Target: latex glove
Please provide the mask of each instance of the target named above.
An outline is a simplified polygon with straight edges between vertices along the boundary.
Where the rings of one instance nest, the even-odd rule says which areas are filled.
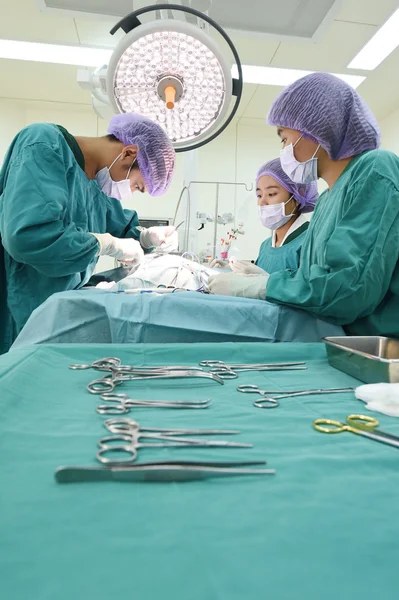
[[[217,269],[218,268],[229,268],[229,261],[227,260],[217,259],[213,259],[208,267]]]
[[[178,250],[178,235],[175,226],[159,226],[157,227],[151,227],[142,231],[140,235],[140,243],[143,249],[148,249],[157,248],[162,245],[162,249],[170,252]]]
[[[223,273],[219,275],[211,276],[208,281],[209,292],[213,294],[241,297],[264,300],[266,297],[266,286],[269,276],[265,271],[263,276],[259,275],[244,275],[233,273]]]
[[[136,240],[129,238],[120,239],[115,237],[108,233],[103,234],[91,233],[99,241],[99,250],[98,254],[101,256],[105,255],[113,257],[122,262],[127,263],[130,265],[135,264],[139,264],[144,257],[144,253],[140,243]]]
[[[236,273],[248,275],[250,274],[261,275],[265,275],[266,271],[257,266],[252,263],[246,261],[242,261],[233,259],[230,262],[230,267],[233,272]]]
[[[399,383],[381,383],[377,384],[371,384],[360,386],[354,390],[356,398],[365,402],[367,409],[381,413],[393,417],[399,417]]]

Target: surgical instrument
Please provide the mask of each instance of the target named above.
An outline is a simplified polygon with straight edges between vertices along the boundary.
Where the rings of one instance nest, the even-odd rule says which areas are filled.
[[[207,440],[196,438],[186,437],[182,434],[164,435],[160,433],[152,432],[144,432],[139,429],[129,429],[124,433],[116,434],[104,437],[98,442],[98,451],[96,455],[97,459],[104,464],[127,464],[135,461],[137,457],[138,449],[142,448],[185,447],[218,447],[251,448],[252,444],[247,444],[222,440]],[[121,458],[108,458],[105,454],[115,454],[113,453],[124,454]],[[140,442],[141,438],[148,439],[149,441]]]
[[[153,408],[164,408],[187,409],[203,409],[207,408],[212,404],[211,399],[194,401],[185,400],[177,401],[140,400],[131,399],[127,394],[108,393],[101,395],[101,399],[108,403],[100,405],[96,408],[97,413],[104,415],[117,415],[130,413],[131,409],[140,407]]]
[[[260,468],[256,469],[249,467],[264,466],[266,461],[240,462],[193,462],[187,461],[175,462],[155,462],[132,465],[103,467],[97,466],[61,466],[56,469],[55,478],[58,483],[69,483],[99,481],[151,482],[184,482],[201,480],[213,477],[220,477],[258,475],[273,475],[277,472],[273,469]]]
[[[201,361],[199,364],[203,366],[211,367],[209,372],[218,374],[221,377],[228,379],[235,379],[234,374],[238,377],[237,373],[247,371],[258,371],[256,372],[268,371],[303,370],[307,369],[304,362],[298,363],[282,363],[260,364],[226,364],[220,361]]]
[[[105,428],[112,433],[135,433],[138,431],[151,434],[151,437],[155,437],[158,435],[165,435],[169,436],[180,435],[233,435],[241,433],[237,430],[220,430],[214,429],[208,430],[204,429],[160,428],[151,428],[143,427],[135,420],[127,418],[112,418],[106,420],[104,423]]]
[[[346,417],[346,423],[329,419],[318,419],[313,422],[313,428],[322,433],[332,434],[345,432],[349,432],[366,437],[379,442],[399,448],[399,437],[381,431],[376,429],[379,424],[378,420],[370,416],[352,414]]]
[[[354,388],[331,388],[307,390],[280,391],[262,390],[257,385],[239,385],[237,390],[244,393],[256,393],[263,397],[262,398],[253,402],[254,407],[267,409],[271,408],[275,408],[279,406],[278,400],[283,398],[294,397],[329,394],[354,392]]]
[[[225,383],[217,374],[204,371],[188,370],[168,370],[156,372],[137,375],[129,372],[119,371],[112,369],[110,374],[100,379],[95,380],[88,384],[87,389],[90,393],[97,394],[103,394],[107,392],[113,392],[116,386],[126,381],[152,381],[156,379],[206,378],[214,381],[222,385]]]

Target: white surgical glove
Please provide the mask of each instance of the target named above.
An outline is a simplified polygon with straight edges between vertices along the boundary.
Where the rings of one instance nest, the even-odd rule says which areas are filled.
[[[263,275],[244,275],[233,273],[223,273],[219,275],[211,276],[208,281],[209,292],[213,294],[241,297],[264,300],[266,297],[266,286],[269,276],[265,271]]]
[[[99,242],[99,250],[98,254],[101,256],[105,255],[113,257],[124,263],[135,264],[139,264],[144,257],[144,252],[139,242],[133,239],[129,238],[120,239],[115,237],[108,233],[103,234],[91,233]]]
[[[238,260],[232,259],[230,262],[230,267],[233,272],[246,275],[252,274],[259,275],[265,275],[266,271],[255,265],[247,261]]]
[[[162,249],[170,252],[178,250],[178,234],[174,226],[159,226],[157,227],[151,227],[142,231],[140,235],[140,245],[145,249],[157,248],[162,245]]]
[[[229,268],[229,261],[220,259],[213,259],[208,267],[217,269],[218,268]]]

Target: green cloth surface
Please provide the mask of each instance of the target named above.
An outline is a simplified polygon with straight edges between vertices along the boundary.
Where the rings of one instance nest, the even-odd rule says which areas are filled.
[[[65,345],[22,348],[0,357],[0,507],[0,597],[9,600],[50,600],[130,598],[145,600],[259,600],[374,600],[379,597],[396,598],[398,593],[399,526],[398,509],[399,479],[398,450],[349,433],[326,435],[312,430],[313,419],[325,417],[343,420],[350,413],[371,413],[351,394],[283,399],[277,409],[261,410],[251,406],[257,396],[236,391],[238,384],[257,384],[266,389],[299,389],[356,386],[359,382],[329,366],[323,344],[226,344],[126,345]],[[140,461],[191,459],[227,460],[266,459],[277,475],[172,484],[107,482],[59,485],[53,476],[57,465],[95,465],[96,443],[105,432],[103,418],[94,411],[101,398],[87,393],[85,385],[102,374],[95,371],[70,371],[68,364],[86,362],[113,355],[130,364],[195,364],[204,359],[246,362],[306,360],[308,371],[241,373],[238,379],[221,385],[182,381],[122,384],[117,392],[126,391],[133,399],[213,398],[213,407],[202,411],[155,409],[137,409],[128,415],[147,427],[187,427],[240,429],[236,440],[255,444],[253,449],[139,450]],[[381,429],[399,435],[399,420],[377,415]]]

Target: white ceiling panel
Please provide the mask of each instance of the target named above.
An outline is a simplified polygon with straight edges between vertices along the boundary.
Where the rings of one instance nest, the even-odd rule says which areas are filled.
[[[61,18],[48,15],[41,13],[34,0],[19,0],[15,2],[11,2],[4,0],[0,0],[0,38],[30,41],[74,44],[78,43],[78,39],[73,19]]]
[[[258,86],[250,101],[245,108],[243,115],[244,119],[253,118],[265,120],[268,111],[273,101],[283,88],[276,86]]]
[[[361,85],[358,90],[378,119],[383,118],[399,107],[399,79],[398,75],[399,67],[399,47],[374,71],[369,73],[367,79]]]
[[[286,42],[281,43],[270,65],[274,67],[337,72],[344,72],[348,64],[363,46],[372,36],[376,30],[374,26],[335,21],[319,41],[302,43]]]
[[[1,82],[0,97],[5,98],[16,98],[34,100],[41,100],[72,103],[92,104],[90,93],[82,90],[76,82],[78,68],[69,66],[44,63],[37,63],[12,60],[0,60],[0,78]]]
[[[125,33],[120,30],[113,35],[110,34],[110,31],[117,22],[117,18],[111,19],[106,19],[92,20],[80,18],[75,19],[76,28],[80,43],[86,45],[109,47],[115,47],[117,43]]]
[[[342,7],[335,19],[344,20],[380,26],[399,5],[398,0],[346,0],[342,3]]]
[[[286,0],[280,3],[273,0],[245,0],[245,4],[229,0],[212,0],[208,13],[210,17],[214,19],[225,28],[233,30],[240,30],[260,34],[271,34],[281,36],[291,36],[310,39],[315,35],[322,24],[338,12],[342,0]],[[110,15],[123,17],[134,9],[141,6],[144,2],[132,2],[132,0],[37,0],[38,4],[50,11],[65,11],[69,15],[79,16],[79,13]],[[202,10],[204,4],[202,0],[190,0],[182,3]]]

